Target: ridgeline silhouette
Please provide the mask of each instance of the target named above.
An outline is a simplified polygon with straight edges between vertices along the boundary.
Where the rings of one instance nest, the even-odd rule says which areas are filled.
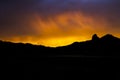
[[[27,55],[36,56],[50,56],[55,55],[53,56],[62,55],[74,55],[91,56],[119,56],[120,54],[120,39],[111,35],[112,34],[108,34],[100,38],[95,34],[92,36],[92,40],[87,41],[83,42],[75,42],[72,44],[67,46],[57,47],[58,48],[47,47],[39,45],[26,44],[20,43],[14,43],[10,42],[0,41],[0,50],[5,53],[7,53],[7,51],[9,51],[8,55],[29,56]]]
[[[83,42],[74,42],[73,44],[66,46],[54,48],[50,47],[45,47],[45,46],[19,43],[14,43],[2,41],[0,41],[0,53],[6,57],[3,57],[3,63],[6,59],[8,61],[4,63],[7,64],[3,69],[6,77],[3,78],[8,78],[14,80],[46,80],[50,79],[55,80],[90,80],[88,79],[95,80],[120,80],[120,76],[119,78],[120,72],[120,64],[119,66],[120,59],[119,61],[120,53],[120,39],[109,34],[106,35],[100,38],[95,34],[94,36],[93,34],[92,40],[87,41]]]

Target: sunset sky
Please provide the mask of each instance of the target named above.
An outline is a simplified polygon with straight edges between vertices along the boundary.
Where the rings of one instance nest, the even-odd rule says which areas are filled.
[[[72,43],[78,41],[85,41],[91,39],[91,36],[96,33],[97,34],[101,37],[102,36],[109,33],[109,34],[113,34],[115,36],[120,37],[120,0],[0,0],[0,40],[2,40],[16,42],[30,43],[40,45],[55,47],[58,46],[64,46]]]

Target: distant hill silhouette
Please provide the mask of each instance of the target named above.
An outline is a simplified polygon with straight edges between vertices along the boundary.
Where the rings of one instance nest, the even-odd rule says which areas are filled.
[[[120,64],[119,66],[120,58],[119,60],[120,54],[120,39],[109,34],[106,35],[100,38],[95,34],[92,37],[92,39],[87,41],[81,42],[75,42],[70,45],[66,46],[58,47],[57,48],[47,47],[39,45],[34,45],[27,43],[28,44],[18,43],[14,43],[10,42],[0,41],[0,52],[2,56],[2,62],[6,64],[2,66],[4,66],[2,69],[5,76],[4,78],[8,78],[14,80],[46,80],[50,79],[55,80],[90,80],[88,79],[95,80],[120,80],[120,76],[119,78],[120,72]],[[6,61],[7,59],[7,63]]]
[[[93,56],[119,56],[120,54],[120,39],[111,35],[112,34],[108,34],[100,38],[95,34],[92,36],[92,40],[87,41],[83,42],[75,42],[72,44],[67,46],[57,47],[58,48],[47,47],[39,45],[26,44],[20,43],[14,43],[10,42],[0,41],[0,50],[4,52],[10,51],[9,55],[14,55],[29,56],[27,55],[32,56],[38,56],[45,55],[43,56],[49,55],[47,56],[54,55],[76,55]]]

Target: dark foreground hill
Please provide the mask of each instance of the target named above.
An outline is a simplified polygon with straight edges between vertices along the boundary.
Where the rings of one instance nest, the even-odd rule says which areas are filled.
[[[74,55],[89,56],[119,56],[120,54],[120,39],[109,34],[106,35],[100,38],[95,34],[94,36],[93,34],[92,40],[87,41],[83,42],[76,42],[70,45],[61,47],[54,48],[41,46],[37,45],[27,44],[20,43],[16,43],[6,42],[0,41],[0,51],[5,52],[3,53],[7,53],[7,56],[8,55],[29,56],[53,56],[72,55],[76,56]],[[6,52],[10,52],[8,53]]]
[[[61,47],[53,48],[35,45],[19,43],[15,43],[0,41],[0,51],[2,62],[5,64],[1,65],[3,64],[0,65],[3,66],[1,69],[2,74],[1,77],[6,80],[10,79],[11,80],[120,80],[120,64],[119,66],[120,60],[120,39],[109,34],[100,38],[96,35],[93,35],[92,40],[87,41],[83,42],[76,42],[70,45]],[[4,77],[2,76],[3,74],[4,76]]]

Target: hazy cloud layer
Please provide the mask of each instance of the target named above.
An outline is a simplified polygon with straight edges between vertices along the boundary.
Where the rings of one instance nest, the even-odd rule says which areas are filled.
[[[34,31],[33,28],[34,26],[30,24],[33,20],[35,15],[39,16],[42,20],[47,21],[47,19],[56,17],[57,16],[63,14],[76,12],[74,13],[80,13],[85,16],[90,17],[92,17],[99,22],[99,18],[103,20],[104,20],[107,25],[106,27],[117,30],[120,28],[120,22],[119,24],[120,18],[120,0],[0,0],[0,38],[4,37],[19,36],[23,36],[21,35],[28,36],[35,35],[36,33],[35,29]],[[60,27],[59,24],[58,26]]]

